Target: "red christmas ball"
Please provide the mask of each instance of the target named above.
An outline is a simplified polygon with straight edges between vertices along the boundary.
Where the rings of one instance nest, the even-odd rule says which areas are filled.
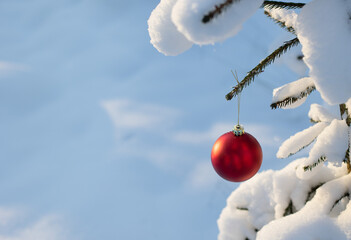
[[[239,182],[247,180],[253,176],[257,173],[261,165],[262,161],[262,151],[261,147],[259,143],[253,136],[246,132],[241,135],[235,135],[233,131],[224,134],[217,139],[212,149],[211,156],[212,164],[216,172],[223,178],[229,181],[235,182]]]

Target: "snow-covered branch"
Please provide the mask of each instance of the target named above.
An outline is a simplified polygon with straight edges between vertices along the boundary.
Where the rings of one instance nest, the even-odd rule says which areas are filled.
[[[280,8],[291,9],[301,8],[306,4],[302,3],[288,2],[276,1],[264,1],[263,6],[266,8],[271,9],[275,8],[282,9]]]
[[[295,27],[296,21],[298,14],[291,10],[289,10],[278,8],[270,8],[266,7],[264,12],[266,16],[267,16],[272,19],[281,27],[294,34],[296,34],[295,31]]]
[[[315,90],[315,87],[313,82],[311,78],[302,78],[298,80],[287,84],[273,90],[273,97],[271,107],[272,109],[279,108],[284,108],[288,106],[286,105],[291,105],[288,107],[293,108],[299,106],[306,100],[307,96]]]

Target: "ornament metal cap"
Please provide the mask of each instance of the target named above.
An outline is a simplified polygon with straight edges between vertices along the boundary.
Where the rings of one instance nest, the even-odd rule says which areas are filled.
[[[244,134],[244,127],[241,125],[238,124],[234,127],[233,132],[236,136],[240,136]]]

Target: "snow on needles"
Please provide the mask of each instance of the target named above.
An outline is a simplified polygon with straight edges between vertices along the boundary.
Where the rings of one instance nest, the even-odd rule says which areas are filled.
[[[280,87],[273,90],[273,97],[272,102],[278,102],[288,98],[295,98],[299,99],[294,103],[282,108],[294,108],[299,106],[303,103],[304,103],[307,97],[307,95],[301,98],[300,97],[301,94],[307,92],[307,90],[315,86],[311,78],[305,77],[293,82],[284,85]]]
[[[278,8],[269,8],[265,7],[265,11],[269,13],[272,17],[278,21],[282,22],[287,28],[291,27],[295,28],[297,16],[299,15],[292,10],[290,10]]]
[[[330,104],[338,104],[346,102],[350,98],[351,85],[351,20],[349,15],[351,11],[350,1],[340,0],[314,0],[304,6],[301,11],[297,19],[296,29],[298,38],[302,45],[302,51],[304,55],[304,60],[310,70],[310,76],[316,85],[316,89],[320,92],[323,99]]]
[[[300,132],[299,132],[292,136],[284,142],[283,143],[280,147],[277,153],[277,157],[280,158],[286,158],[296,153],[307,146],[312,143],[315,139],[328,125],[328,123],[322,122],[320,122]]]
[[[344,120],[340,120],[334,119],[329,126],[324,129],[322,133],[318,136],[315,144],[312,148],[307,159],[306,164],[313,164],[319,157],[324,156],[330,162],[336,165],[341,165],[342,161],[345,156],[346,151],[348,147],[348,126]]]
[[[336,117],[332,114],[326,109],[322,106],[317,104],[312,104],[310,107],[309,116],[313,121],[318,123],[302,131],[297,133],[282,143],[277,153],[277,158],[286,158],[296,153],[304,148],[313,142],[318,136]],[[290,93],[286,95],[292,94],[287,90],[285,91]],[[285,94],[282,95],[285,96]]]
[[[230,5],[219,15],[214,18],[209,22],[204,24],[201,20],[207,14],[211,11],[215,10],[215,6],[218,6],[224,2],[223,0],[191,0],[193,1],[185,0],[178,0],[172,12],[172,19],[179,31],[183,33],[189,40],[197,44],[214,44],[215,42],[222,41],[236,34],[241,29],[242,25],[249,17],[255,13],[258,8],[262,5],[263,0],[245,0],[235,1]]]
[[[350,226],[343,224],[341,220],[346,219],[345,215],[351,211],[351,204],[341,206],[336,209],[335,201],[339,199],[347,192],[351,192],[351,175],[345,175],[346,170],[330,166],[323,166],[320,173],[309,179],[299,179],[296,175],[296,168],[304,164],[305,159],[299,159],[294,161],[282,170],[276,171],[271,170],[257,174],[256,176],[240,185],[229,197],[227,201],[227,205],[223,210],[217,222],[220,230],[218,240],[246,239],[267,240],[295,239],[312,240],[319,239],[326,240],[333,236],[333,239],[346,239]],[[325,184],[318,188],[314,195],[314,189],[324,183]],[[333,212],[333,216],[328,215]],[[320,229],[323,225],[323,231]]]
[[[179,54],[191,48],[192,43],[185,38],[184,35],[179,32],[176,27],[171,20],[171,12],[173,7],[177,0],[161,0],[157,7],[153,10],[148,21],[149,30],[148,29],[151,40],[150,41],[155,48],[160,52],[166,55],[174,56]]]
[[[149,29],[149,33],[152,45],[160,52],[166,55],[177,55],[189,49],[193,43],[201,45],[208,44],[213,44],[224,40],[236,34],[241,28],[243,23],[252,15],[253,15],[263,2],[263,0],[246,0],[234,1],[224,9],[210,21],[206,23],[202,22],[203,17],[210,12],[215,10],[215,8],[224,2],[221,0],[162,0],[159,4],[152,12],[148,21]]]
[[[337,118],[338,117],[331,113],[328,110],[322,106],[318,104],[311,104],[309,113],[308,114],[308,115],[312,121],[317,122],[331,122],[332,120]]]

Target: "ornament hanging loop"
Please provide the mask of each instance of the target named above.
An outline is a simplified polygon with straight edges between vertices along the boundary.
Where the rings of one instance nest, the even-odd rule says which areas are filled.
[[[234,127],[233,132],[236,136],[240,136],[244,134],[244,127],[240,125],[239,121],[240,113],[240,101],[241,93],[239,93],[238,96],[238,122],[236,126]],[[235,70],[235,74],[231,69],[232,75],[233,73],[234,78],[237,82],[239,85],[238,75],[237,77],[237,73]]]

